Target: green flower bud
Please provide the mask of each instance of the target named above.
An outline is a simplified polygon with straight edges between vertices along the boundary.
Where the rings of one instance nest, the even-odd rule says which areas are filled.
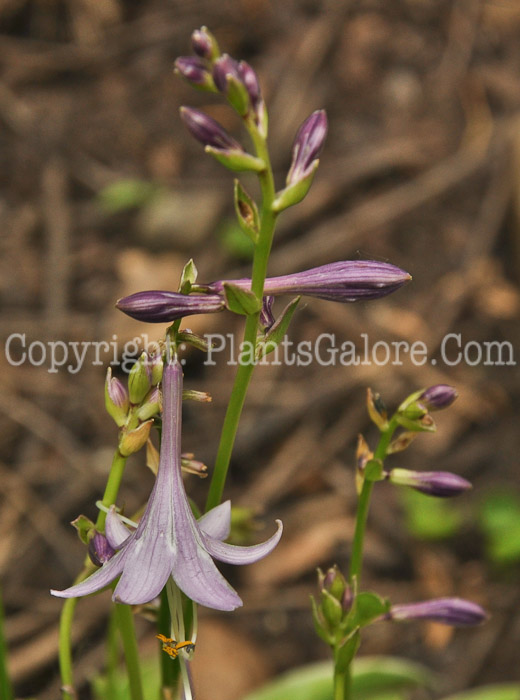
[[[161,397],[161,393],[158,387],[153,387],[143,401],[141,405],[137,410],[136,415],[140,421],[145,421],[158,414],[161,410],[161,406],[162,402]]]
[[[148,359],[146,353],[143,352],[139,360],[135,363],[130,372],[128,382],[129,396],[131,404],[140,404],[148,393],[152,385],[151,382],[151,372],[148,366]]]

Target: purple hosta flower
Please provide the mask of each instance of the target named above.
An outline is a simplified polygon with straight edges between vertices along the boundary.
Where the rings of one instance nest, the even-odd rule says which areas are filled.
[[[234,151],[243,152],[241,145],[227,133],[227,132],[218,122],[202,112],[194,108],[184,106],[180,108],[180,115],[187,128],[194,137],[205,146],[208,146],[216,150],[225,152]]]
[[[422,405],[429,411],[441,410],[450,406],[454,402],[458,395],[454,387],[443,384],[439,384],[428,388],[421,393],[417,400]]]
[[[189,56],[182,56],[177,58],[174,65],[177,72],[188,82],[195,87],[203,89],[216,91],[212,75],[206,63],[202,58]]]
[[[189,315],[211,313],[222,311],[226,307],[223,298],[215,294],[201,295],[203,294],[186,295],[175,292],[150,290],[136,293],[118,300],[116,307],[133,318],[147,322],[160,323],[172,321]]]
[[[342,261],[328,264],[302,272],[266,279],[264,289],[265,295],[298,294],[339,302],[349,302],[379,298],[395,291],[411,279],[410,275],[394,265],[376,261]],[[249,290],[251,282],[248,278],[239,280],[231,280],[229,283]],[[224,282],[218,281],[207,286],[208,291],[221,294]]]
[[[106,519],[106,538],[120,550],[99,570],[84,581],[63,591],[51,591],[59,597],[79,597],[99,591],[120,576],[113,595],[114,600],[129,604],[144,604],[158,596],[171,575],[179,588],[192,600],[208,607],[221,610],[232,610],[243,604],[238,595],[222,576],[215,565],[213,559],[232,564],[244,564],[253,563],[271,552],[281,538],[282,524],[278,521],[278,531],[264,543],[249,547],[230,545],[222,541],[229,533],[231,506],[228,501],[211,510],[198,521],[194,517],[182,482],[180,445],[182,394],[182,370],[176,358],[165,366],[163,380],[163,425],[159,468],[155,484],[145,511],[136,530],[130,535],[113,510]]]
[[[327,118],[324,110],[317,110],[308,117],[299,128],[293,145],[292,160],[286,183],[289,186],[301,181],[311,173],[314,167],[315,162],[323,145],[327,132]]]
[[[448,472],[422,472],[397,468],[390,471],[387,478],[393,483],[400,485],[408,486],[428,495],[440,497],[450,497],[458,495],[467,490],[472,488],[471,483],[465,479],[455,474]]]
[[[442,598],[428,601],[392,606],[389,612],[385,615],[386,619],[405,621],[419,619],[433,621],[454,626],[470,626],[479,624],[485,621],[488,617],[483,608],[473,602],[458,598]]]

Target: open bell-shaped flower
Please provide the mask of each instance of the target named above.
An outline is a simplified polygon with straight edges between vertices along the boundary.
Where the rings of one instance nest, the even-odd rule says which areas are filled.
[[[163,424],[160,459],[157,478],[145,511],[135,531],[130,534],[113,510],[106,519],[106,535],[109,543],[119,550],[99,570],[80,583],[62,591],[51,591],[58,597],[79,597],[99,591],[120,576],[113,595],[115,601],[130,604],[144,604],[158,596],[171,575],[177,585],[191,600],[211,608],[222,610],[233,610],[242,604],[240,597],[219,572],[213,560],[239,565],[255,562],[272,551],[281,537],[282,525],[279,520],[277,532],[263,543],[252,546],[237,546],[221,541],[228,536],[231,514],[229,501],[214,508],[197,521],[192,512],[182,480],[180,446],[182,394],[182,369],[176,358],[165,364],[163,379]]]

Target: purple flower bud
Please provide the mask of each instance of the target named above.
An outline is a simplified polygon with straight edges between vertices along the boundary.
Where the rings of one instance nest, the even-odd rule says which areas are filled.
[[[122,427],[126,421],[129,408],[129,395],[127,390],[120,380],[112,376],[112,371],[110,367],[107,370],[105,385],[105,406],[107,411],[119,427]]]
[[[238,73],[244,86],[245,86],[251,101],[252,106],[255,110],[261,99],[261,95],[260,86],[257,74],[251,66],[246,61],[240,61],[238,65]]]
[[[220,124],[209,116],[198,110],[190,107],[180,107],[180,115],[187,128],[194,137],[205,146],[209,146],[219,151],[236,151],[243,152],[242,148],[238,142],[230,136]]]
[[[303,122],[298,131],[293,145],[292,162],[287,176],[286,185],[293,185],[309,175],[323,145],[327,132],[327,118],[324,110],[319,110],[314,112]]]
[[[201,58],[188,56],[182,56],[177,58],[174,65],[177,72],[186,80],[191,84],[197,87],[210,89],[214,88],[213,78],[205,63]]]
[[[192,33],[191,40],[192,46],[194,53],[201,57],[209,60],[218,55],[218,47],[214,38],[205,26],[204,26]]]
[[[225,303],[222,297],[217,295],[184,295],[176,292],[152,291],[139,292],[118,300],[116,307],[123,312],[135,319],[142,321],[154,323],[163,323],[196,314],[214,313],[225,309]]]
[[[99,532],[96,532],[88,544],[88,556],[95,565],[100,567],[112,557],[115,553],[115,551],[108,542],[107,538]]]
[[[298,294],[339,302],[350,302],[380,298],[395,291],[411,279],[410,275],[394,265],[376,261],[341,261],[297,273],[266,279],[264,289],[265,295]],[[218,281],[207,286],[208,291],[221,294],[224,282]],[[229,283],[248,290],[251,283],[249,279],[231,280]]]
[[[392,606],[385,618],[400,621],[420,619],[433,621],[454,626],[470,626],[479,624],[485,621],[488,617],[485,611],[478,604],[459,598],[443,598],[422,602]]]
[[[428,388],[418,397],[417,401],[424,406],[429,411],[441,410],[448,407],[454,402],[458,395],[457,391],[449,385],[439,384]]]
[[[228,79],[233,78],[239,82],[243,82],[240,74],[238,62],[227,54],[224,54],[216,60],[213,69],[213,76],[215,84],[218,90],[224,94],[227,94],[228,90]]]
[[[128,392],[126,388],[118,378],[112,376],[110,366],[107,370],[106,381],[106,390],[110,400],[115,407],[125,410],[128,409],[129,401]]]
[[[439,497],[452,497],[460,494],[467,490],[472,488],[471,483],[465,479],[455,474],[448,472],[420,472],[397,468],[389,472],[388,479],[395,484],[408,486],[428,495]]]

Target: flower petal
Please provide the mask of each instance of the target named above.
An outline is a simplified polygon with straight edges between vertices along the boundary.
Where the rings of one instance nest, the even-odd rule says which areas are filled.
[[[51,594],[57,597],[70,598],[84,596],[99,591],[104,588],[120,575],[124,565],[126,556],[126,552],[124,550],[117,553],[106,563],[98,570],[85,580],[73,586],[61,591],[51,590]]]
[[[178,542],[181,550],[177,561],[173,568],[172,575],[179,588],[193,601],[210,608],[226,611],[231,611],[242,605],[242,600],[218,570],[210,555],[201,544],[196,543],[194,538],[185,542],[184,538]]]
[[[209,511],[198,519],[198,524],[203,533],[217,540],[224,540],[229,536],[231,521],[231,501],[227,500]]]
[[[274,535],[264,542],[257,545],[249,546],[241,546],[228,544],[207,536],[204,539],[206,547],[209,553],[218,560],[227,563],[238,565],[253,563],[264,557],[272,551],[278,543],[282,534],[283,526],[281,520],[276,520],[278,528]]]
[[[133,533],[123,523],[119,516],[117,515],[115,507],[111,506],[106,518],[105,525],[105,535],[110,545],[113,549],[120,549],[128,538]]]
[[[149,528],[138,539],[136,535],[126,550],[127,555],[123,572],[114,592],[113,599],[118,602],[135,605],[147,603],[159,595],[164,587],[172,571],[173,551],[164,539],[165,534]]]

